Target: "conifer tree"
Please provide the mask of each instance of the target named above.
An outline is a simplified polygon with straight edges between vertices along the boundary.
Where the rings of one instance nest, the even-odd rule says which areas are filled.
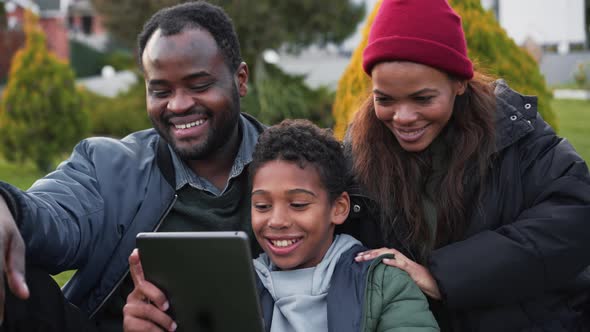
[[[504,80],[514,89],[521,93],[538,96],[538,109],[545,120],[555,128],[558,123],[550,104],[552,96],[546,85],[538,65],[530,55],[513,41],[501,27],[490,11],[485,11],[478,0],[450,0],[451,5],[461,17],[467,40],[469,56],[474,63],[476,70]],[[334,131],[336,136],[342,138],[350,121],[362,102],[369,96],[371,83],[369,78],[362,70],[362,50],[366,47],[369,30],[381,2],[379,0],[366,23],[363,33],[363,39],[353,54],[349,64],[338,84],[333,110],[333,114],[335,121]]]
[[[87,113],[82,107],[81,98],[76,89],[73,72],[67,63],[60,60],[48,51],[44,34],[39,25],[38,19],[32,12],[26,12],[24,26],[26,37],[25,47],[18,51],[12,60],[8,83],[0,103],[0,148],[6,159],[16,161],[32,160],[43,171],[51,170],[53,160],[61,153],[69,151],[78,140],[87,134],[89,126]]]

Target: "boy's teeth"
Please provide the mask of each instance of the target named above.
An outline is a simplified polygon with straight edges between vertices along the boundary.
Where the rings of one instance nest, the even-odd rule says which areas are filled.
[[[271,240],[272,244],[277,247],[286,247],[291,245],[298,241],[294,239],[290,239],[292,240]]]
[[[178,129],[185,129],[190,128],[195,126],[199,126],[203,124],[205,121],[206,120],[203,119],[199,120],[185,124],[174,125]]]

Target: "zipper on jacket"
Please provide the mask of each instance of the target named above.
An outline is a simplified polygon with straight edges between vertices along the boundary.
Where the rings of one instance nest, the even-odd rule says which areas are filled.
[[[100,310],[113,294],[119,287],[124,280],[129,274],[129,269],[127,269],[123,276],[119,279],[115,285],[95,310],[90,314],[89,318],[92,319],[96,313]],[[155,232],[159,229],[164,220],[167,216],[171,210],[177,200],[178,196],[179,195],[175,194],[171,202],[158,222],[155,227],[152,231]]]

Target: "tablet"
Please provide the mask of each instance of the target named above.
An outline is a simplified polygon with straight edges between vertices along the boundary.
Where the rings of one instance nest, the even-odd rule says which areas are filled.
[[[254,271],[250,249],[250,241],[245,232],[162,232],[160,233],[139,233],[136,239],[145,278],[161,289],[166,295],[171,306],[168,312],[178,325],[177,331],[229,332],[238,331],[263,332],[263,322],[255,282]]]

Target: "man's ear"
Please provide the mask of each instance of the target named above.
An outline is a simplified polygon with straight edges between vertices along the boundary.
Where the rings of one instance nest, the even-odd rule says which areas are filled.
[[[350,208],[350,198],[348,192],[344,192],[336,198],[332,204],[331,217],[331,222],[336,225],[343,224],[347,218],[349,214]]]
[[[240,97],[244,97],[247,94],[248,90],[248,86],[247,86],[249,75],[249,70],[247,65],[245,62],[241,62],[237,69],[235,74],[237,87]]]

